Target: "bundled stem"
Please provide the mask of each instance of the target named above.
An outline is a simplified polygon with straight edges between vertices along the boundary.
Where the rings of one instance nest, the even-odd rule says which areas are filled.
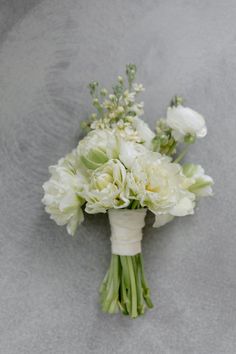
[[[152,308],[153,306],[150,296],[150,292],[144,273],[142,254],[138,254],[134,256],[123,256],[112,254],[110,266],[108,271],[100,287],[101,305],[103,311],[113,314],[120,310],[123,314],[128,315],[132,318],[134,318],[145,313],[145,307]]]

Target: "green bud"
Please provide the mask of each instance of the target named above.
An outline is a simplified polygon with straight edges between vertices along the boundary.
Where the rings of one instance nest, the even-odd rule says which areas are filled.
[[[91,81],[93,82],[89,83],[88,88],[89,86],[90,93],[93,97],[94,96],[98,86],[99,85],[97,81]]]
[[[174,96],[171,101],[170,103],[170,107],[175,107],[173,106],[177,107],[178,105],[182,105],[183,103],[183,98],[180,96]]]
[[[152,143],[153,151],[158,152],[159,152],[161,143],[160,142],[160,138],[157,136],[155,136],[152,141]]]
[[[196,134],[186,134],[184,138],[184,142],[187,144],[191,144],[195,143],[196,139]]]
[[[113,87],[113,92],[116,97],[119,98],[122,94],[124,90],[123,86],[120,84],[117,85]]]
[[[93,104],[96,105],[100,102],[99,101],[96,97],[94,100],[93,98]]]
[[[169,139],[167,135],[163,134],[160,136],[160,141],[161,145],[165,146],[166,145],[169,143]]]
[[[123,84],[124,80],[122,76],[118,76],[118,82],[121,84]]]
[[[104,87],[100,92],[101,96],[103,96],[103,97],[107,96],[108,92]]]
[[[98,114],[95,113],[91,114],[90,119],[92,120],[96,120],[97,119],[97,115]]]
[[[126,73],[128,80],[129,85],[131,88],[132,83],[134,80],[136,76],[137,68],[135,64],[129,64],[127,65],[126,66]]]
[[[110,93],[109,98],[111,101],[111,102],[115,102],[116,98],[115,95],[111,94]]]
[[[81,121],[80,124],[81,129],[85,129],[88,128],[88,124],[89,125],[87,121]]]

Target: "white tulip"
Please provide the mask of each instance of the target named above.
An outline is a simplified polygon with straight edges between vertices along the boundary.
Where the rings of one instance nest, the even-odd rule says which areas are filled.
[[[82,162],[86,168],[93,170],[106,163],[109,159],[118,157],[118,143],[117,138],[111,130],[107,129],[102,130],[100,129],[89,132],[87,136],[80,141],[78,146],[77,151],[80,156]]]
[[[210,176],[206,175],[204,169],[199,165],[189,164],[185,164],[183,167],[183,172],[187,177],[192,179],[192,183],[189,187],[188,190],[195,194],[197,197],[212,196],[213,194],[212,187],[213,183],[214,183],[212,178]]]
[[[203,116],[198,113],[190,108],[184,107],[181,105],[176,106],[168,107],[167,113],[167,117],[166,122],[169,127],[172,128],[174,138],[178,141],[182,141],[186,135],[191,135],[195,136],[199,138],[203,138],[207,133],[207,128]]]
[[[86,186],[83,195],[87,202],[85,211],[92,214],[97,213],[105,213],[109,209],[115,209],[124,208],[128,206],[130,202],[127,194],[126,181],[126,170],[123,164],[118,160],[113,159],[109,161],[92,172],[90,182],[90,184]]]
[[[164,215],[159,215],[155,216],[155,221],[153,225],[153,227],[159,228],[159,227],[163,226],[168,223],[172,221],[174,218],[174,216],[169,214],[162,214]]]

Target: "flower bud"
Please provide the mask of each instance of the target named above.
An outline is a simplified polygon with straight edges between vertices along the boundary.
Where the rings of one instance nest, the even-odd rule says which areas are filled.
[[[122,76],[118,76],[118,82],[121,84],[123,84],[124,80]]]
[[[196,134],[186,134],[184,137],[184,142],[187,144],[191,144],[195,143],[196,139]]]
[[[105,96],[103,97],[107,96],[108,92],[104,87],[100,92],[101,96]]]

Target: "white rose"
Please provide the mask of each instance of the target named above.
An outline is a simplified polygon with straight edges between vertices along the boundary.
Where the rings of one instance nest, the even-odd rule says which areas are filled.
[[[130,202],[127,195],[126,180],[126,170],[123,164],[118,160],[114,159],[109,161],[92,172],[91,176],[90,183],[85,189],[83,195],[87,202],[85,211],[92,214],[101,212],[105,213],[108,209],[115,208],[115,209],[124,208],[128,206]]]
[[[85,201],[81,196],[81,191],[87,182],[85,176],[82,175],[78,169],[79,160],[75,149],[72,153],[59,160],[57,165],[48,167],[52,177],[43,185],[44,193],[45,193],[42,201],[45,205],[46,212],[50,214],[50,218],[54,220],[59,225],[67,225],[67,230],[69,234],[74,235],[78,226],[84,219],[81,207]]]
[[[173,134],[174,138],[178,141],[182,141],[184,137],[189,134],[200,138],[204,137],[207,133],[207,128],[203,116],[198,113],[190,108],[184,107],[181,105],[172,107],[168,107],[167,113],[167,117],[166,121],[167,125],[173,129]]]
[[[148,152],[137,157],[133,163],[131,171],[127,173],[127,183],[130,190],[130,198],[139,200],[142,207],[148,207],[155,215],[169,214],[175,216],[182,216],[190,214],[193,214],[195,203],[194,204],[195,195],[187,190],[190,182],[189,179],[184,176],[180,165],[171,162],[170,158],[153,152]]]

